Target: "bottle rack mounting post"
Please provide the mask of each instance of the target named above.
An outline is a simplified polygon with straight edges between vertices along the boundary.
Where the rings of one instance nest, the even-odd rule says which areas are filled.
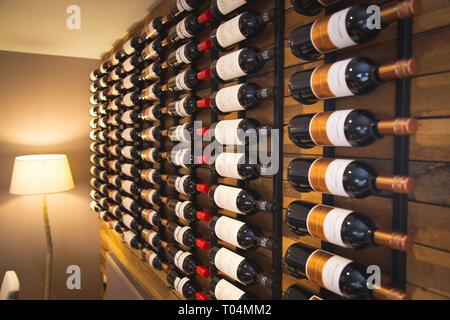
[[[394,140],[394,174],[404,175],[408,175],[409,171],[409,136],[396,136]],[[397,59],[404,59],[411,58],[412,54],[412,19],[398,21],[397,29]],[[395,117],[410,117],[411,79],[407,78],[396,81],[395,112]],[[407,233],[408,199],[408,195],[404,194],[394,194],[393,199],[393,209],[392,228],[396,231]],[[392,284],[397,288],[405,289],[406,283],[406,274],[407,264],[406,253],[398,250],[392,250]]]
[[[272,270],[273,274],[272,297],[273,300],[280,300],[282,293],[282,236],[283,196],[282,192],[283,176],[283,127],[284,95],[280,93],[276,95],[273,107],[274,118],[273,122],[275,128],[279,130],[278,156],[279,169],[273,179],[273,198],[275,205],[275,209],[272,216],[272,234],[274,242],[274,249],[272,253]],[[275,5],[276,11],[280,13],[275,22],[275,47],[277,52],[274,64],[274,83],[276,88],[282,92],[284,85],[284,31],[285,17],[284,13],[285,5],[285,0],[276,0]]]

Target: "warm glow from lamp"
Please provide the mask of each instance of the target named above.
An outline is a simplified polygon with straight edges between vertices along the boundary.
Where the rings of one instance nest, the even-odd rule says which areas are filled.
[[[10,188],[10,193],[20,195],[43,194],[62,192],[67,191],[74,188],[74,184],[68,161],[67,156],[62,154],[43,154],[41,155],[34,155],[20,156],[15,159]]]

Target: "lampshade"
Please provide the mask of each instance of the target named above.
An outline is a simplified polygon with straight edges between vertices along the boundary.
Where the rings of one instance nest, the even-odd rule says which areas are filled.
[[[15,158],[14,166],[11,180],[10,193],[22,195],[33,194],[46,194],[67,191],[73,188],[74,184],[67,156],[62,154],[43,154],[41,155],[34,155],[20,156]]]

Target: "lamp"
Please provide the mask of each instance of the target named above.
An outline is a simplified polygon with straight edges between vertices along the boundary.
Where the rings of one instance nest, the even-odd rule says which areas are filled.
[[[15,158],[10,187],[10,193],[20,195],[27,195],[42,194],[42,209],[44,225],[46,236],[47,250],[45,279],[44,300],[50,299],[51,280],[53,251],[49,221],[47,211],[47,203],[46,194],[62,192],[73,189],[74,185],[67,156],[62,154],[44,154],[40,155],[34,155],[20,156]]]

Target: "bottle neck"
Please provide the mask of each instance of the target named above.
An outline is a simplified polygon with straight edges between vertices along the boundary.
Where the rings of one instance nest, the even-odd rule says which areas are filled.
[[[378,121],[377,126],[377,130],[380,135],[410,135],[416,133],[418,127],[418,123],[416,119],[412,118],[398,118],[391,120],[382,120]]]
[[[381,10],[381,20],[383,24],[389,24],[401,20],[410,18],[418,14],[421,10],[421,2],[418,0],[406,0],[386,7]]]
[[[276,54],[276,52],[275,48],[269,48],[257,54],[256,59],[259,63],[265,63],[265,62],[274,58]]]
[[[271,21],[274,21],[278,15],[278,11],[276,9],[272,9],[268,11],[263,13],[263,14],[256,16],[256,20],[259,25],[263,25]]]
[[[393,63],[385,64],[379,66],[377,71],[379,80],[386,81],[411,77],[417,75],[420,67],[418,61],[413,58],[411,59],[406,59],[397,61]]]
[[[377,176],[375,182],[375,186],[378,190],[382,190],[396,193],[407,194],[411,194],[414,192],[416,185],[415,179],[405,176],[401,176],[398,175],[394,176]]]
[[[257,90],[256,95],[256,97],[260,100],[265,100],[273,98],[275,92],[275,88],[271,87],[266,87],[268,88],[263,88],[259,90]]]

